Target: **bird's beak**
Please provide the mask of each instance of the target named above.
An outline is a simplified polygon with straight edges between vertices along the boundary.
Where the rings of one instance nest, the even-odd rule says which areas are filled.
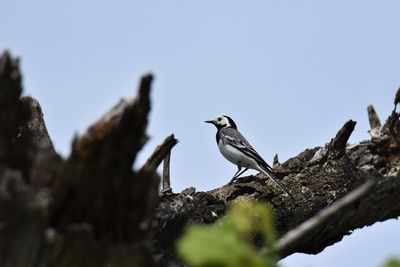
[[[208,120],[204,122],[206,123],[210,123],[215,125],[215,121],[213,120]]]

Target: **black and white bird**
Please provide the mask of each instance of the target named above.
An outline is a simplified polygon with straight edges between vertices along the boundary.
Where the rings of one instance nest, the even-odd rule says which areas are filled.
[[[213,124],[217,128],[216,139],[219,150],[224,157],[238,167],[238,170],[231,179],[231,183],[242,174],[249,169],[253,169],[263,173],[272,180],[286,193],[294,200],[294,198],[274,176],[272,172],[272,169],[265,161],[255,150],[238,130],[234,121],[228,116],[223,115],[218,117],[213,120],[209,120],[204,122]]]

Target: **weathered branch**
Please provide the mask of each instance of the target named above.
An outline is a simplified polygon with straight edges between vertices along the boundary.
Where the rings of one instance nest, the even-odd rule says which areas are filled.
[[[165,157],[164,159],[163,170],[163,178],[162,176],[163,182],[162,193],[167,194],[168,194],[172,193],[172,189],[170,185],[170,161],[171,151],[169,151]]]
[[[178,142],[177,138],[176,140],[173,134],[169,136],[163,141],[163,143],[156,147],[155,151],[150,156],[145,163],[142,168],[145,168],[156,169],[163,160],[168,154],[174,146],[178,143]]]
[[[373,183],[367,181],[366,183],[332,204],[332,205],[322,210],[317,214],[288,232],[277,241],[276,249],[281,257],[285,257],[297,251],[307,240],[311,241],[317,237],[323,232],[325,227],[330,224],[330,221],[334,221],[340,218],[351,210],[356,208],[356,207],[364,196],[372,191],[373,187]]]
[[[0,56],[0,174],[0,265],[7,267],[33,267],[40,257],[40,250],[44,243],[43,233],[45,228],[45,211],[48,206],[48,195],[44,192],[37,192],[28,184],[35,175],[37,164],[35,158],[36,154],[45,143],[43,135],[48,134],[40,119],[42,114],[30,113],[30,102],[35,100],[28,98],[20,98],[22,92],[21,79],[18,60],[11,58],[10,53],[6,52]]]
[[[397,106],[400,102],[400,87],[399,87],[395,95],[394,102],[394,110],[392,111],[396,111],[396,108]]]
[[[20,100],[20,107],[21,113],[18,125],[17,136],[15,140],[13,152],[9,155],[13,157],[16,166],[18,165],[25,177],[29,177],[31,186],[37,190],[38,190],[44,187],[51,187],[54,178],[57,177],[62,167],[63,161],[59,155],[55,152],[53,145],[46,128],[40,104],[34,99],[30,97],[22,97]]]
[[[58,180],[54,193],[51,222],[55,226],[62,229],[72,223],[88,223],[92,226],[96,238],[108,238],[120,242],[134,240],[140,237],[144,231],[142,223],[145,219],[152,217],[152,210],[156,204],[158,179],[154,170],[146,169],[136,173],[132,173],[131,167],[137,154],[147,139],[145,132],[147,124],[147,116],[150,109],[150,102],[149,97],[151,76],[144,76],[141,81],[138,96],[134,99],[121,102],[92,126],[88,130],[84,135],[75,139],[71,155],[66,164],[63,174]],[[104,220],[105,216],[110,219]]]
[[[281,164],[279,162],[278,154],[275,154],[274,158],[273,159],[273,167],[276,167]]]
[[[328,157],[331,159],[336,159],[342,157],[345,153],[347,142],[350,137],[351,134],[354,130],[356,123],[355,121],[349,120],[343,126],[338,132],[335,137],[336,138],[332,139],[327,148]]]
[[[145,169],[149,168],[156,170],[160,163],[164,160],[162,186],[163,184],[162,193],[164,194],[168,194],[172,193],[172,189],[170,186],[170,156],[172,148],[179,142],[175,138],[173,134],[165,139],[162,144],[160,144],[146,161],[142,168]]]
[[[377,140],[381,138],[381,124],[378,116],[373,106],[374,105],[369,105],[367,109],[368,113],[369,122],[370,124],[371,130],[367,131],[370,133],[371,137],[373,140]]]
[[[381,131],[382,139],[387,142],[386,143],[388,146],[381,150],[397,150],[400,146],[400,126],[398,122],[400,117],[399,113],[393,111],[384,124],[381,129]]]
[[[116,265],[112,261],[129,262],[135,259],[137,264],[143,266],[154,266],[154,259],[150,255],[146,240],[157,202],[159,178],[154,169],[143,169],[136,172],[132,171],[132,166],[137,154],[147,139],[146,131],[148,114],[150,110],[150,88],[152,76],[148,75],[142,78],[137,97],[129,100],[123,100],[115,107],[92,126],[82,136],[75,138],[71,155],[67,161],[63,171],[54,187],[52,205],[50,211],[50,225],[56,229],[60,235],[67,236],[74,235],[61,244],[61,252],[53,255],[53,261],[59,264],[70,263],[73,256],[75,266],[95,266],[101,254],[101,262]],[[77,243],[81,246],[89,246],[84,252],[77,255],[73,254],[76,250]],[[86,230],[75,232],[71,227],[87,225]]]
[[[8,163],[12,160],[8,156],[12,149],[12,141],[17,137],[16,132],[18,122],[18,117],[20,112],[19,99],[22,92],[21,80],[22,80],[19,68],[19,60],[11,58],[9,52],[5,51],[0,57],[0,123],[1,127],[0,136],[0,162]]]
[[[368,113],[368,116],[371,129],[379,128],[381,127],[381,123],[377,114],[373,106],[374,105],[369,105],[367,109]]]

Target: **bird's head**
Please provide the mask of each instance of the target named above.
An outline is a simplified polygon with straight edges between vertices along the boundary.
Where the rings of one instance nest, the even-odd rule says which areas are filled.
[[[231,127],[236,129],[237,127],[234,121],[229,116],[223,115],[224,116],[219,116],[216,118],[212,120],[205,121],[206,123],[210,123],[214,125],[219,129],[227,127]]]

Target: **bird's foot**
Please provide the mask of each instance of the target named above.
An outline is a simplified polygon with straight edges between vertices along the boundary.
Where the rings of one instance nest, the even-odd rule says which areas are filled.
[[[231,185],[239,180],[238,179],[237,177],[233,177],[228,184],[229,185]]]

